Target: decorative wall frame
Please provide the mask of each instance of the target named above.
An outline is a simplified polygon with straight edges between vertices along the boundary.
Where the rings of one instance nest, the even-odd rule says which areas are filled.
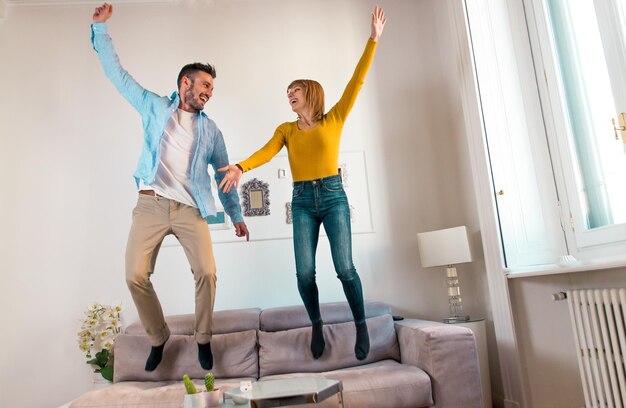
[[[286,222],[287,224],[291,224],[293,223],[292,214],[292,209],[291,202],[287,202],[285,205],[286,209]]]
[[[266,216],[270,215],[269,184],[260,180],[253,178],[253,179],[243,184],[241,189],[241,193],[243,204],[243,216]]]

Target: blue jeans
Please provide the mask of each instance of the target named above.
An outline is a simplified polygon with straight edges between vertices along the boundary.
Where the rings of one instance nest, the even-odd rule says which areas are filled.
[[[344,292],[351,309],[355,322],[359,324],[365,321],[364,303],[361,282],[352,261],[352,253],[350,209],[340,176],[336,175],[316,180],[293,182],[292,209],[293,233],[297,280],[299,292],[310,319],[314,324],[321,321],[318,292],[316,283],[315,256],[319,237],[320,225],[323,224],[330,243],[333,262],[337,276],[341,280]]]

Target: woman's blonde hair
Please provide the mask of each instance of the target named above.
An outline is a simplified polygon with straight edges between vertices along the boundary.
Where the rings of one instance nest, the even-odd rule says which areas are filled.
[[[287,91],[297,85],[302,86],[307,105],[313,109],[313,120],[318,121],[322,119],[324,115],[324,92],[322,86],[317,81],[305,79],[298,79],[291,82],[287,89]]]

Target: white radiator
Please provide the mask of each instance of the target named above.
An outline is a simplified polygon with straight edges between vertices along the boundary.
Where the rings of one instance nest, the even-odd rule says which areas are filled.
[[[626,320],[626,288],[619,289],[603,289],[571,290],[567,291],[567,297],[578,356],[579,368],[583,386],[586,407],[597,407],[624,408],[626,404],[626,336],[625,332]]]

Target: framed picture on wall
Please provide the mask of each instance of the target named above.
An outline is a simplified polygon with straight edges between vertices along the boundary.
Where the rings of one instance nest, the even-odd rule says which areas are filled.
[[[231,225],[230,218],[228,217],[223,209],[218,209],[215,216],[208,216],[207,221],[210,230],[223,230],[230,229]]]
[[[269,184],[263,181],[254,178],[251,180],[246,182],[242,185],[241,190],[243,213],[244,216],[267,216],[271,214],[270,209],[269,188]]]

